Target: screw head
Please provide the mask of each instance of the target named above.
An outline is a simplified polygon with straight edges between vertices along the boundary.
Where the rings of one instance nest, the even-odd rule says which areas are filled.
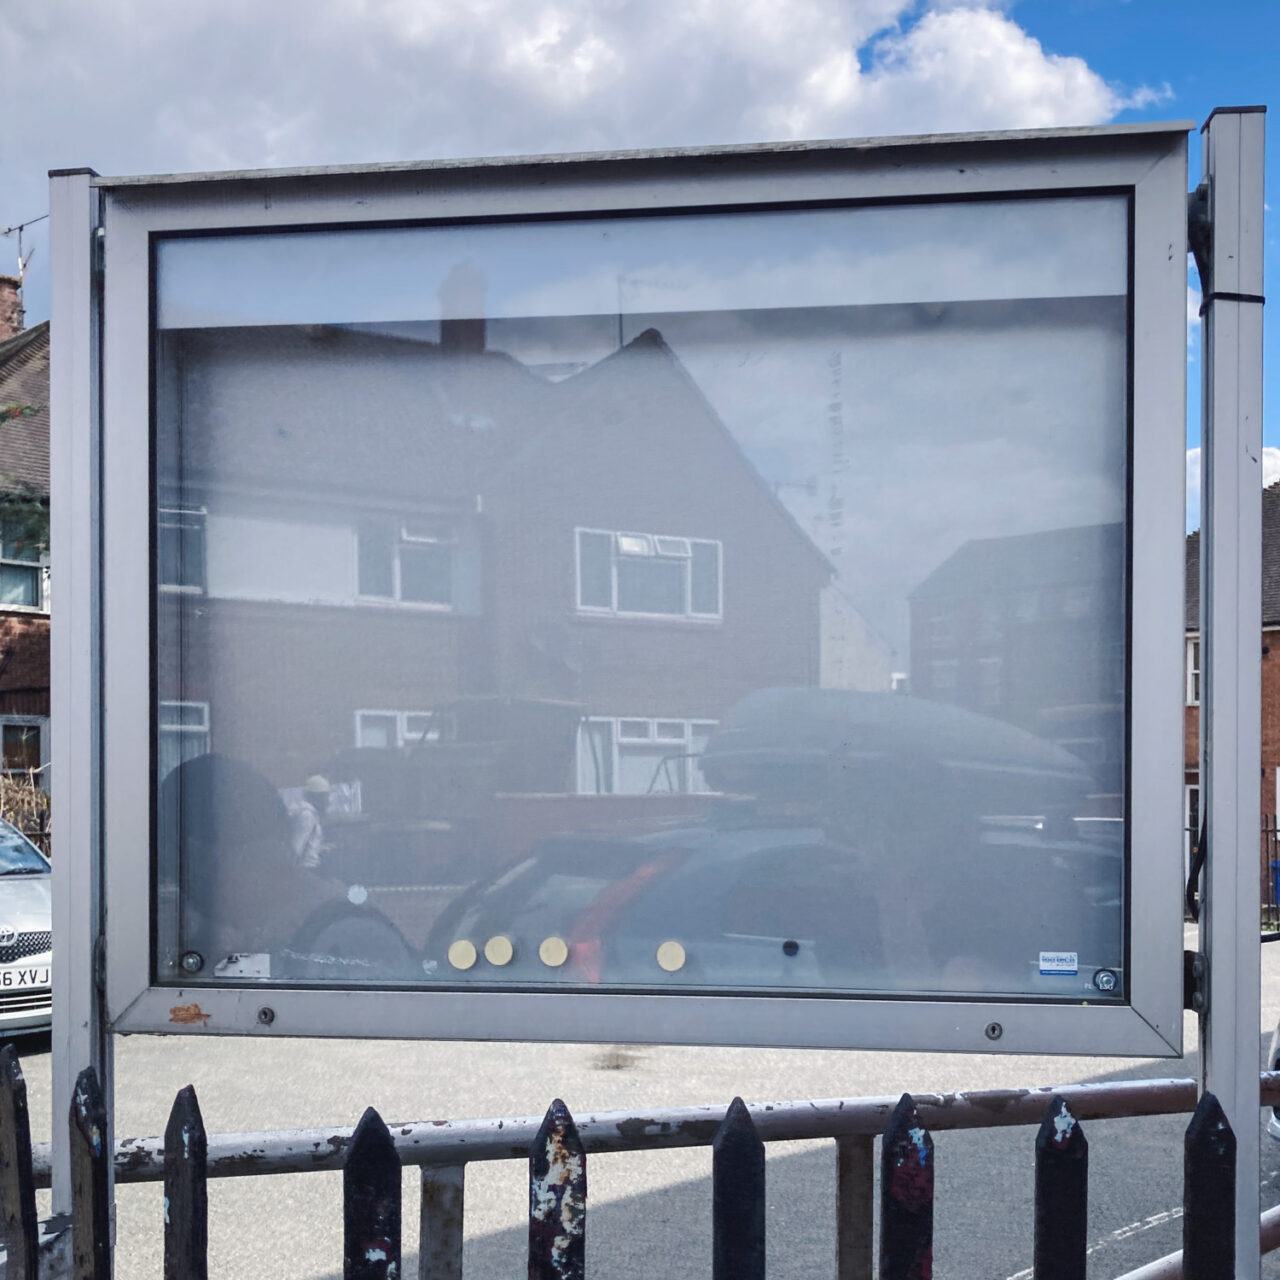
[[[1099,991],[1108,993],[1116,990],[1118,981],[1116,973],[1108,969],[1099,969],[1094,975],[1094,985]]]
[[[997,1041],[1003,1036],[1003,1027],[1001,1023],[993,1021],[986,1026],[985,1030],[985,1034],[988,1039],[992,1041]]]
[[[269,1026],[274,1022],[275,1018],[274,1010],[270,1007],[264,1006],[257,1011],[257,1020],[260,1025]]]
[[[203,957],[199,952],[193,951],[188,951],[181,956],[180,964],[182,969],[188,973],[197,973],[201,971],[204,965],[204,961]]]

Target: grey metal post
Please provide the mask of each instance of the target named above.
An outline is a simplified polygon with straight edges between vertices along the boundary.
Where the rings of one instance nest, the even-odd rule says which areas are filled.
[[[78,1072],[91,1065],[97,1070],[110,1123],[113,1096],[110,1046],[95,969],[102,937],[99,764],[99,483],[97,243],[98,201],[90,170],[51,172],[52,283],[51,356],[51,599],[52,786],[56,815],[53,830],[53,931],[55,940],[52,1061],[53,1133],[53,1211],[71,1211],[70,1153],[67,1119]]]
[[[1237,1138],[1236,1259],[1238,1280],[1256,1280],[1259,1274],[1259,1064],[1260,992],[1259,915],[1260,718],[1263,198],[1264,115],[1259,107],[1214,111],[1202,131],[1212,242],[1208,249],[1202,352],[1202,649],[1201,766],[1208,841],[1201,948],[1208,958],[1208,1001],[1201,1023],[1202,1087],[1217,1095]]]

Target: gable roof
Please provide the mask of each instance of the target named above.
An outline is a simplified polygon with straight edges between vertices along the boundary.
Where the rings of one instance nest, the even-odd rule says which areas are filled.
[[[50,352],[49,323],[45,321],[0,343],[0,490],[31,492],[47,497],[49,490],[49,366]]]
[[[1263,626],[1280,626],[1280,480],[1264,488],[1262,495],[1262,570],[1261,613]],[[1186,595],[1185,626],[1188,631],[1198,630],[1200,609],[1200,529],[1187,536],[1185,550]]]
[[[1097,577],[1099,563],[1122,565],[1124,553],[1124,527],[1120,522],[1055,529],[1011,536],[967,541],[911,591],[910,600],[924,600],[959,597],[972,600],[995,591],[1006,592],[1035,587],[1093,582]]]

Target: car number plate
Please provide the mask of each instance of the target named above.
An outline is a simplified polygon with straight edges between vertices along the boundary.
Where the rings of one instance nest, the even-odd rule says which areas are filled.
[[[36,967],[6,966],[0,968],[0,989],[25,988],[36,989],[49,987],[51,974],[50,966]]]

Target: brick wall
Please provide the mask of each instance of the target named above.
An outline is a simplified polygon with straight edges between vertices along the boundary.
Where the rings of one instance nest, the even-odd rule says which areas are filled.
[[[1262,713],[1261,738],[1260,810],[1268,816],[1277,812],[1277,771],[1280,767],[1280,629],[1264,630],[1261,639],[1261,691]],[[1186,781],[1191,784],[1198,782],[1200,707],[1189,706],[1185,708],[1184,731],[1184,756]]]
[[[49,715],[49,619],[47,615],[18,613],[10,614],[0,613],[0,714]]]

